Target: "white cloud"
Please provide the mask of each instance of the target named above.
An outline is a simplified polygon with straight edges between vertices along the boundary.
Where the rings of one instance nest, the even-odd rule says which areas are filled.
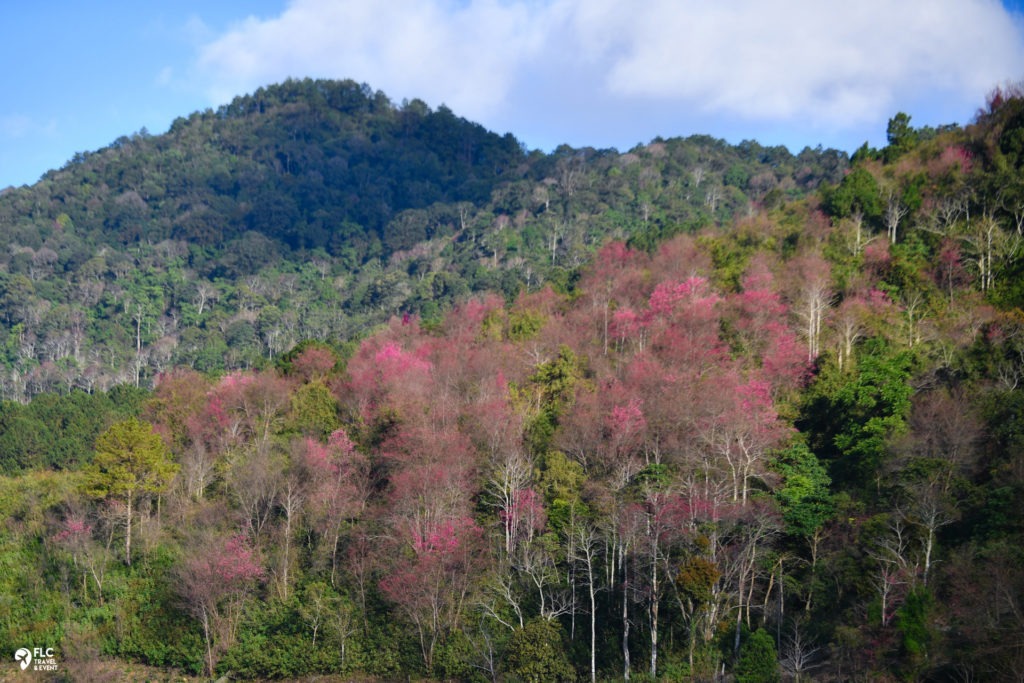
[[[850,127],[890,115],[903,103],[937,95],[977,106],[993,85],[1024,76],[1024,42],[1020,27],[997,0],[735,0],[711,3],[698,0],[344,0],[293,0],[280,16],[266,21],[249,17],[203,47],[197,63],[216,102],[287,77],[354,78],[399,99],[419,97],[434,105],[444,103],[468,119],[508,121],[508,111],[538,108],[593,117],[595,107],[627,106],[634,112],[639,103],[755,122],[837,128]]]
[[[681,3],[668,0],[653,0],[645,5],[646,11],[610,12],[605,24],[618,26],[621,54],[612,63],[606,82],[612,91],[621,95],[687,100],[705,109],[753,119],[825,118],[855,124],[883,113],[901,93],[939,90],[977,96],[1008,76],[1007,69],[1022,64],[1021,35],[1007,19],[1006,11],[997,2],[948,0],[864,0],[836,3],[817,0],[738,0],[727,3]],[[588,17],[588,24],[601,26],[601,22]]]
[[[482,115],[499,106],[507,95],[520,65],[542,46],[535,32],[537,16],[525,4],[482,0],[456,4],[441,1],[395,0],[385,3],[362,0],[295,0],[280,17],[265,21],[248,18],[202,49],[198,66],[211,78],[213,99],[222,101],[260,85],[290,77],[318,77],[351,78],[368,83],[396,98],[419,97],[437,104],[444,102],[464,116]]]

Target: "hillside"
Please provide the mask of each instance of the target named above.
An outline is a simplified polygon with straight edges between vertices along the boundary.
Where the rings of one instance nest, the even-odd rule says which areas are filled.
[[[0,329],[3,397],[20,400],[44,391],[105,389],[122,382],[147,385],[155,374],[177,364],[212,372],[263,365],[304,338],[348,340],[397,312],[419,312],[431,320],[471,291],[499,290],[508,297],[550,281],[564,289],[600,243],[614,237],[650,247],[666,235],[720,224],[838,180],[846,166],[845,154],[807,149],[799,155],[749,142],[735,147],[707,137],[655,141],[630,152],[561,148],[550,154],[524,151],[512,135],[495,135],[443,108],[433,112],[419,100],[396,106],[381,93],[355,83],[306,80],[265,88],[219,109],[177,120],[166,135],[135,134],[94,153],[82,154],[32,187],[0,193],[0,238],[10,246],[0,257]]]
[[[369,252],[287,240],[281,223],[247,227],[225,247],[111,236],[49,200],[33,209],[49,244],[11,250],[7,292],[9,377],[63,377],[55,392],[34,383],[0,408],[0,588],[4,642],[55,646],[66,677],[96,678],[140,665],[176,675],[274,680],[326,675],[375,680],[544,681],[609,680],[864,681],[1017,680],[1024,669],[1024,540],[1022,247],[1024,243],[1024,92],[995,91],[970,126],[916,130],[905,113],[893,116],[885,149],[842,154],[729,145],[703,137],[656,141],[628,152],[560,149],[547,156],[415,104],[383,107],[384,98],[352,85],[302,83],[279,91],[340,88],[381,104],[382,120],[437,117],[506,151],[511,163],[478,170],[438,151],[436,168],[457,169],[429,184],[440,198],[359,228]],[[176,125],[169,135],[291,111],[296,102],[256,96]],[[41,361],[24,350],[59,338],[41,323],[62,308],[81,317],[82,365],[72,353]],[[34,187],[4,194],[5,210],[93,168],[116,169],[127,143],[78,160]],[[35,257],[73,237],[98,249],[77,271]],[[266,261],[247,271],[232,259],[250,244],[264,244]],[[291,182],[287,158],[274,158],[265,177]],[[127,382],[103,391],[124,359],[135,362]],[[410,225],[435,225],[435,232],[395,243]],[[79,282],[94,283],[95,303],[73,298]],[[467,195],[478,182],[490,183],[484,200]],[[140,137],[133,145],[158,149],[161,138]],[[68,390],[93,377],[92,392]],[[195,341],[220,334],[220,347]]]

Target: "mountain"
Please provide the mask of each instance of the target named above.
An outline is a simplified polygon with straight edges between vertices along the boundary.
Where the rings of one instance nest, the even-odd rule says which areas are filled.
[[[4,398],[22,399],[43,391],[106,388],[122,382],[141,384],[173,364],[211,371],[262,365],[304,338],[349,339],[398,311],[419,312],[432,319],[469,292],[500,289],[507,297],[549,281],[564,288],[598,245],[613,237],[649,247],[668,235],[718,224],[774,206],[841,178],[848,159],[834,150],[806,149],[798,155],[748,141],[734,147],[706,136],[656,141],[627,152],[562,147],[549,154],[526,151],[511,134],[496,135],[442,107],[434,111],[418,100],[396,106],[384,94],[353,82],[302,80],[264,88],[220,108],[177,119],[165,135],[137,133],[96,152],[81,154],[31,187],[5,190],[0,197],[0,237],[9,247],[0,257],[0,313]]]
[[[56,675],[93,680],[152,680],[185,675],[263,680],[322,676],[366,680],[552,681],[591,680],[1018,680],[1024,655],[1024,466],[1024,89],[995,90],[969,126],[917,129],[904,112],[890,120],[887,147],[842,154],[727,145],[707,137],[655,141],[626,152],[562,148],[545,155],[413,102],[396,108],[366,88],[309,82],[285,84],[175,125],[167,137],[135,136],[1,199],[18,240],[4,261],[5,390],[20,401],[0,401],[0,597],[0,638],[36,652],[54,652]],[[187,172],[143,192],[116,184],[133,158],[148,157],[134,184],[162,167],[189,167],[173,136],[205,149],[204,165],[231,156],[264,186],[256,197],[230,172],[183,189]],[[362,193],[352,199],[297,160],[356,158],[317,123],[376,144]],[[224,242],[174,238],[199,199],[223,214]],[[104,206],[133,191],[139,230],[112,231]],[[296,220],[268,221],[251,205],[266,194]],[[459,133],[443,144],[411,134],[432,121]],[[355,114],[327,105],[325,92],[359,93]],[[312,187],[341,203],[317,210],[297,188]],[[362,196],[402,203],[360,215]],[[74,188],[97,201],[57,201],[57,188]],[[304,136],[321,142],[280,155],[283,142]],[[418,159],[417,175],[396,159]]]

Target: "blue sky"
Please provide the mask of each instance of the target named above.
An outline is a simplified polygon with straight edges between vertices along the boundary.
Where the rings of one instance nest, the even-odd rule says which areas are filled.
[[[95,150],[143,128],[154,134],[165,132],[172,120],[289,77],[350,78],[384,91],[395,103],[418,97],[434,107],[445,104],[457,113],[500,133],[511,132],[529,147],[549,150],[561,143],[623,149],[661,137],[709,134],[735,143],[747,138],[795,151],[819,144],[852,151],[865,141],[883,145],[887,120],[899,110],[911,115],[913,125],[967,123],[994,85],[1024,80],[1024,22],[1020,0],[721,0],[248,0],[104,1],[51,0],[43,3],[10,2],[0,23],[0,59],[5,67],[0,105],[0,187],[33,183],[47,170],[63,166],[76,152]]]

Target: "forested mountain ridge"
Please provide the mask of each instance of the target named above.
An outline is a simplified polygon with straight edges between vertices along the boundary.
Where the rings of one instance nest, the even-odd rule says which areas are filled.
[[[1020,596],[1024,595],[1024,460],[1024,315],[1020,312],[1024,205],[1024,97],[999,89],[967,128],[915,129],[903,113],[890,120],[887,147],[845,157],[809,151],[797,158],[747,142],[735,148],[706,138],[655,141],[624,154],[581,149],[520,155],[516,171],[504,169],[483,208],[457,199],[443,236],[364,262],[349,280],[335,253],[299,248],[210,296],[177,300],[219,314],[194,327],[254,325],[233,350],[252,342],[270,308],[284,316],[307,283],[332,307],[373,273],[399,285],[465,281],[438,299],[395,298],[352,320],[385,322],[344,347],[333,330],[294,347],[227,360],[252,369],[201,373],[184,365],[156,375],[155,386],[38,394],[31,402],[0,404],[0,597],[0,634],[13,646],[55,646],[65,678],[122,678],[142,663],[141,679],[175,675],[293,678],[312,675],[469,681],[690,680],[958,681],[1019,679],[1024,669]],[[166,272],[201,273],[201,256],[186,248],[164,264],[169,246],[140,241],[126,253],[158,283]],[[142,313],[129,323],[129,357],[153,362]],[[836,159],[834,182],[819,183],[797,163]],[[772,178],[743,173],[752,161],[779,160]],[[31,287],[57,287],[57,278],[25,276]],[[134,272],[101,279],[104,293]],[[251,231],[239,239],[273,239]]]
[[[565,288],[574,271],[610,236],[650,245],[666,234],[721,223],[838,180],[847,164],[844,153],[807,149],[799,155],[749,142],[733,147],[707,136],[656,141],[629,151],[560,148],[551,154],[526,153],[512,135],[495,135],[441,107],[435,112],[418,100],[395,106],[384,94],[354,83],[304,80],[266,88],[223,107],[176,120],[166,135],[134,134],[96,152],[81,154],[34,185],[0,193],[0,238],[9,246],[0,257],[0,324],[4,328],[2,396],[20,400],[43,391],[106,388],[120,382],[147,384],[155,373],[177,364],[213,371],[261,365],[304,338],[348,338],[400,311],[419,312],[432,319],[470,291],[500,290],[507,296],[550,280]]]
[[[65,168],[42,178],[52,203],[63,210],[80,230],[101,236],[110,245],[181,240],[204,246],[220,245],[253,230],[292,248],[327,249],[332,253],[359,248],[364,241],[375,240],[395,249],[413,237],[385,231],[393,217],[407,209],[461,201],[484,203],[501,174],[516,170],[526,157],[513,136],[498,137],[442,108],[436,113],[417,100],[398,109],[382,94],[351,82],[291,81],[239,98],[218,109],[175,120],[167,134],[153,137],[143,133],[120,139],[100,152],[78,155]],[[32,214],[18,218],[36,220],[43,217]]]

